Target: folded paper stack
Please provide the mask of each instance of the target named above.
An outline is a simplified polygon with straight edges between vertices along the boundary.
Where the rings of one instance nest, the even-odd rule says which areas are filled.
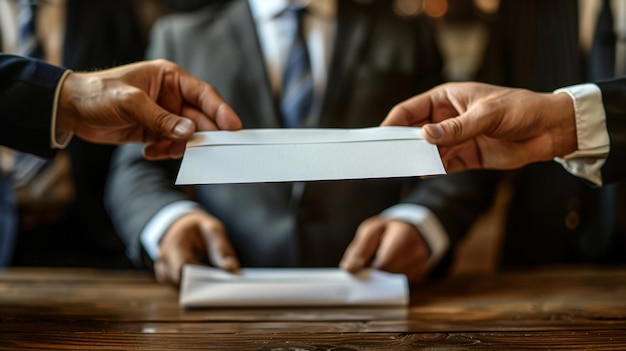
[[[188,308],[199,307],[235,307],[290,306],[406,306],[409,302],[409,290],[406,276],[399,274],[393,274],[372,269],[363,271],[354,275],[337,268],[303,269],[277,269],[251,268],[243,269],[236,275],[214,268],[190,265],[186,265],[183,270],[179,299],[180,305]]]

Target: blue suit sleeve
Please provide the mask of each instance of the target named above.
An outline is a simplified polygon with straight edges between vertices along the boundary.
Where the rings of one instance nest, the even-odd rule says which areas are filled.
[[[53,153],[51,146],[51,123],[56,89],[65,69],[47,64],[43,62],[16,56],[0,54],[0,144],[15,149],[45,157],[50,157]]]

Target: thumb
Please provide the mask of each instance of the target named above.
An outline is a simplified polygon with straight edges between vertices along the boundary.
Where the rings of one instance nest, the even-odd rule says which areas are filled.
[[[202,232],[208,251],[209,260],[214,266],[232,272],[239,271],[240,265],[234,250],[226,237],[224,232],[212,230],[207,228],[202,228]]]
[[[151,107],[148,113],[141,114],[140,123],[143,123],[145,128],[156,134],[160,138],[172,140],[185,140],[190,138],[196,130],[196,124],[192,119],[176,115],[171,113],[160,106],[153,102],[149,102]]]
[[[156,135],[156,139],[181,140],[185,140],[190,139],[193,134],[196,130],[196,124],[192,119],[174,114],[160,105],[156,102],[150,99],[146,93],[140,91],[140,99],[134,103],[128,112],[132,119],[133,123],[137,124],[137,126],[141,126],[152,134]]]
[[[195,123],[191,119],[174,115],[167,113],[162,119],[156,131],[159,134],[163,137],[169,139],[177,140],[184,139],[189,139],[195,131],[196,127]]]
[[[456,117],[449,118],[438,123],[426,124],[423,128],[425,140],[433,144],[448,146],[455,145],[489,132],[497,125],[498,121],[488,115],[481,115],[473,110],[469,110],[464,113]]]

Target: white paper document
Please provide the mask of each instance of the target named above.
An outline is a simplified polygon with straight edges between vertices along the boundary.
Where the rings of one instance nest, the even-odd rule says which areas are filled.
[[[207,184],[300,181],[401,177],[446,174],[436,146],[428,143],[423,138],[421,128],[409,127],[376,127],[357,129],[252,129],[236,131],[214,131],[197,133],[188,143],[175,184]]]
[[[376,270],[365,270],[355,275],[350,274],[338,268],[302,269],[283,268],[279,269],[252,268],[242,269],[237,275],[210,267],[186,265],[183,270],[179,299],[180,305],[186,307],[244,307],[279,306],[355,306],[359,305],[380,306],[404,306],[409,304],[409,290],[406,276],[399,274],[393,274]]]

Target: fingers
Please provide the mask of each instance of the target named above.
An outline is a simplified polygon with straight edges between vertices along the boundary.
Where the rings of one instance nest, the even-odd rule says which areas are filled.
[[[373,217],[363,222],[357,230],[355,237],[348,247],[339,265],[343,269],[351,273],[355,273],[369,265],[375,254],[379,244],[382,235],[385,229],[384,224],[384,220],[380,217]]]
[[[184,153],[186,145],[185,141],[176,142],[168,140],[161,140],[156,142],[146,145],[143,151],[143,156],[148,160],[154,160],[177,159],[182,157]]]
[[[179,284],[182,269],[185,264],[205,264],[207,260],[215,266],[222,269],[233,272],[239,270],[239,263],[222,225],[219,221],[203,211],[195,211],[181,217],[172,224],[161,240],[159,247],[159,256],[154,265],[155,275],[158,281]]]
[[[177,159],[182,157],[184,153],[186,145],[186,141],[159,140],[152,143],[150,143],[144,148],[143,153],[144,157],[149,160]],[[215,123],[215,122],[205,116],[202,112],[191,106],[184,106],[182,110],[182,115],[185,116],[194,122],[197,131],[207,131],[219,129]]]
[[[376,257],[372,263],[372,267],[389,271],[402,271],[408,266],[414,265],[416,262],[415,258],[420,257],[427,257],[428,251],[423,240],[416,229],[411,225],[404,222],[392,220],[388,222],[385,233],[377,250]]]
[[[214,88],[208,84],[194,77],[178,66],[165,61],[158,61],[165,66],[165,72],[161,87],[160,96],[157,100],[158,104],[152,103],[150,115],[155,124],[154,128],[148,124],[148,128],[164,139],[177,140],[188,140],[194,132],[220,129],[231,130],[241,129],[241,121],[229,105],[225,102]],[[155,150],[147,150],[146,156],[152,157]],[[160,156],[164,150],[160,149],[156,154]],[[169,156],[183,156],[179,152]],[[174,114],[179,112],[182,116]]]
[[[431,115],[432,107],[430,95],[426,92],[425,94],[419,95],[409,99],[395,106],[386,117],[381,124],[383,126],[391,126],[395,125],[402,126],[419,126],[431,121]]]
[[[154,263],[154,272],[156,280],[161,283],[171,283],[179,286],[182,276],[182,269],[185,264],[204,265],[204,264],[197,260],[191,258],[185,261],[178,261],[177,263],[161,259],[157,259]]]
[[[482,159],[480,150],[477,145],[472,139],[467,142],[451,146],[439,146],[439,151],[447,173],[452,173],[465,170],[475,169],[479,169],[483,167]]]
[[[241,122],[239,118],[229,105],[224,101],[213,87],[191,75],[178,66],[175,74],[177,74],[180,91],[185,104],[193,106],[203,113],[206,117],[214,120],[219,129],[230,130],[236,130],[241,128]]]
[[[399,221],[389,221],[386,227],[386,231],[382,238],[374,260],[371,265],[374,268],[393,273],[398,273],[405,274],[412,285],[420,282],[425,279],[427,272],[427,263],[429,252],[427,245],[417,230],[413,225]]]
[[[193,120],[196,126],[196,131],[206,131],[217,130],[219,129],[215,121],[211,119],[206,117],[206,115],[196,108],[192,106],[188,105],[184,105],[182,109],[181,115]]]
[[[182,231],[176,230],[166,233],[161,243],[159,256],[154,264],[154,268],[155,276],[158,281],[163,283],[167,282],[176,284],[180,283],[182,269],[185,264],[202,264],[196,257],[199,253],[203,251],[204,243],[200,234],[192,228]]]
[[[447,84],[443,84],[419,95],[413,97],[395,106],[380,125],[387,126],[393,125],[408,126],[422,126],[428,123],[435,123],[458,115],[465,107],[465,103],[460,103],[459,99],[464,94],[451,95],[449,91],[455,89],[455,85]]]
[[[499,104],[495,103],[479,104],[472,103],[474,99],[472,93],[480,89],[485,89],[484,85],[452,84],[444,84],[396,105],[381,124],[386,125],[423,126],[424,136],[428,142],[439,145],[454,145],[491,131],[495,129],[500,122]]]
[[[147,112],[145,106],[140,112],[138,119],[143,119],[142,122],[147,129],[155,133],[161,138],[173,140],[185,140],[190,138],[196,130],[196,124],[192,119],[175,115],[162,108],[155,103],[150,101],[148,103],[150,107]]]
[[[427,262],[429,254],[429,249],[414,225],[399,221],[388,221],[385,217],[378,216],[366,220],[359,228],[354,240],[349,246],[340,264],[341,268],[349,272],[354,273],[368,266],[393,273],[405,274],[412,285],[422,282],[427,277]]]
[[[238,260],[221,224],[219,225],[212,224],[208,226],[203,226],[202,230],[202,234],[206,243],[209,261],[216,267],[232,272],[238,271],[240,267]]]

